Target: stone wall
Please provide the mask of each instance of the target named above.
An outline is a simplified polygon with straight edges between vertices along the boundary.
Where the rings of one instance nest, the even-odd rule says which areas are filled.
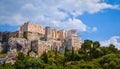
[[[3,50],[3,47],[1,41],[0,44],[0,54]]]
[[[77,36],[77,32],[76,34],[77,31],[73,29],[68,31],[67,43],[67,47],[69,50],[73,50],[72,49],[73,46],[74,50],[79,50],[81,47],[82,41],[80,36]]]
[[[67,46],[69,50],[73,50],[72,49],[73,46],[74,50],[79,50],[81,47],[81,37],[77,36],[72,36],[72,37],[68,39],[68,46]]]
[[[44,51],[49,52],[47,51],[51,50],[52,43],[48,41],[34,40],[36,41],[32,41],[32,50],[37,53],[38,56],[40,57],[43,53]]]
[[[52,41],[53,45],[52,43],[52,48],[51,49],[55,51],[57,48],[57,51],[60,51],[60,49],[62,46],[62,42],[60,41],[54,40]]]
[[[59,30],[59,37],[57,37],[61,40],[62,40],[66,38],[66,31],[64,30]]]
[[[45,34],[45,30],[43,26],[41,25],[28,22],[26,24],[25,22],[22,26],[21,24],[20,31],[27,32],[27,31],[32,32],[36,32],[41,34]]]
[[[73,29],[68,31],[68,35],[69,37],[74,36],[78,35],[77,34],[77,31]]]
[[[44,37],[45,33],[45,30],[43,26],[36,24],[32,24],[34,23],[26,22],[28,23],[24,23],[20,28],[20,32],[19,33],[23,32],[23,37],[29,40],[30,41],[39,39],[43,37]]]
[[[61,40],[62,40],[66,38],[66,31],[65,30],[61,30],[51,29],[50,27],[46,27],[45,30],[45,39],[48,40],[54,40],[52,39],[58,40],[56,39]]]
[[[53,33],[52,29],[50,27],[46,27],[45,30],[45,39],[46,41],[51,40],[53,39],[52,35]]]
[[[44,35],[40,33],[34,32],[24,32],[24,36],[23,34],[24,38],[25,38],[30,41],[37,40],[43,37],[44,37]]]
[[[36,52],[39,57],[43,54],[44,51],[48,52],[48,51],[52,50],[56,50],[57,47],[57,51],[60,51],[60,49],[62,45],[61,41],[57,41],[55,40],[51,41],[47,41],[35,40],[36,41],[32,41],[32,45],[31,43],[32,47],[31,49],[35,52]]]
[[[35,40],[37,38],[38,39],[38,38],[42,38],[43,37],[45,38],[45,40],[53,40],[53,39],[59,39],[59,40],[62,40],[66,38],[66,31],[65,30],[56,30],[56,29],[52,29],[49,27],[44,28],[42,25],[34,24],[33,23],[30,23],[30,22],[24,23],[23,25],[21,25],[20,30],[21,32],[23,32],[24,37],[27,38],[28,40]],[[40,34],[40,36],[38,34]],[[35,33],[38,33],[38,34]],[[41,36],[41,35],[43,35]],[[20,33],[20,32],[19,32]]]
[[[0,32],[0,42],[2,42],[2,32]]]

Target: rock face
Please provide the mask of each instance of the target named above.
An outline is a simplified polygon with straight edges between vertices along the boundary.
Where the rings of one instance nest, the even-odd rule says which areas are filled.
[[[34,57],[36,57],[36,53],[34,51],[30,51],[32,52],[29,52],[29,56]]]
[[[8,50],[7,55],[9,57],[16,57],[18,54],[16,49],[13,49],[9,51]]]
[[[20,38],[11,38],[8,40],[9,48],[9,52],[11,52],[15,49],[18,51],[23,52],[26,56],[27,54],[30,49],[30,44],[26,39]]]

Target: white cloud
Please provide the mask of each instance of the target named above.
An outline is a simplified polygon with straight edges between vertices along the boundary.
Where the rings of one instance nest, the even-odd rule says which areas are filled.
[[[14,14],[14,15],[10,17],[11,16],[2,16],[0,21],[2,21],[1,24],[8,24],[12,26],[16,25],[20,25],[27,21],[28,21],[28,19],[24,17],[20,14]]]
[[[103,41],[99,42],[101,43],[101,46],[109,46],[111,44],[115,45],[116,48],[120,49],[120,44],[119,39],[120,41],[120,36],[114,36],[112,37],[108,40]]]
[[[112,5],[102,2],[100,1],[102,0],[66,0],[61,2],[64,4],[61,5],[62,9],[63,9],[68,12],[72,14],[74,15],[72,16],[76,16],[84,14],[84,12],[93,13],[99,12],[100,11],[104,9],[110,9],[108,8],[113,9],[117,9],[120,7],[117,5]]]
[[[32,10],[36,10],[37,9],[33,4],[29,3],[26,4],[21,7],[21,9],[25,9],[23,10],[27,9]]]
[[[15,14],[12,18],[16,24],[17,23],[19,26],[22,22],[23,24],[26,20],[27,19],[19,14]]]
[[[45,25],[45,26],[51,26],[55,28],[63,28],[63,29],[76,29],[80,31],[86,31],[89,30],[88,28],[92,28],[90,30],[94,32],[94,31],[97,31],[97,28],[96,27],[90,27],[85,24],[84,21],[82,21],[81,20],[76,18],[77,16],[83,15],[86,11],[87,13],[92,14],[97,12],[100,12],[101,10],[103,10],[103,9],[119,9],[119,6],[118,5],[111,5],[111,4],[107,4],[108,3],[102,2],[102,0],[58,0],[56,1],[56,0],[51,0],[50,2],[49,0],[29,0],[24,2],[24,0],[21,0],[22,1],[16,2],[16,0],[15,1],[13,0],[13,2],[12,2],[13,4],[9,4],[10,6],[9,7],[7,3],[5,3],[4,5],[1,6],[3,6],[6,7],[6,8],[0,8],[0,10],[2,10],[5,11],[4,14],[10,14],[10,15],[4,15],[4,17],[2,17],[0,16],[1,18],[0,18],[0,22],[2,22],[2,24],[11,24],[11,25],[14,25],[14,22],[16,26],[17,24],[19,25],[27,21],[36,22],[36,23],[39,23]],[[13,12],[7,11],[6,8],[8,9],[8,8],[11,8],[11,5],[13,6],[19,6],[19,8],[14,8],[13,11],[16,11],[16,12],[13,13]],[[7,5],[7,8],[6,5]],[[16,3],[14,4],[14,3]],[[17,10],[17,11],[16,10]],[[0,14],[1,14],[1,13]]]
[[[65,26],[66,24],[66,29],[77,29],[79,31],[86,31],[87,29],[87,27],[81,20],[73,18],[74,19],[68,19],[68,21],[66,21]]]
[[[98,28],[94,27],[92,29],[93,32],[97,31],[97,29]]]

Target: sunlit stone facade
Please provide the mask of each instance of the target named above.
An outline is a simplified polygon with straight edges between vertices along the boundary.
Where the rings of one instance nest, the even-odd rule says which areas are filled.
[[[81,47],[82,42],[81,41],[81,37],[79,36],[77,36],[76,30],[69,30],[68,33],[67,41],[68,43],[67,47],[69,50],[73,50],[72,49],[73,46],[74,50],[79,50]]]
[[[62,40],[66,39],[66,31],[65,30],[61,30],[51,29],[50,27],[46,27],[45,30],[45,39],[47,40],[51,40],[55,39],[56,40]]]
[[[35,24],[29,22],[25,23],[22,25],[21,24],[20,31],[21,32],[23,33],[23,37],[31,41],[34,40],[39,39],[43,37],[44,37],[45,33],[45,30],[43,26],[41,25]]]

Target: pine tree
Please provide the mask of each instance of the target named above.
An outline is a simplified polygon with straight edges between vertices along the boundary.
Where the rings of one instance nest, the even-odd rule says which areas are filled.
[[[46,63],[48,63],[48,57],[46,51],[44,51],[43,56],[43,61]]]
[[[55,60],[57,57],[57,52],[58,54],[57,47],[56,45],[55,52]]]
[[[74,61],[74,48],[72,46],[72,51],[71,60]]]
[[[65,49],[64,56],[66,56],[68,50],[66,46],[65,45]]]

